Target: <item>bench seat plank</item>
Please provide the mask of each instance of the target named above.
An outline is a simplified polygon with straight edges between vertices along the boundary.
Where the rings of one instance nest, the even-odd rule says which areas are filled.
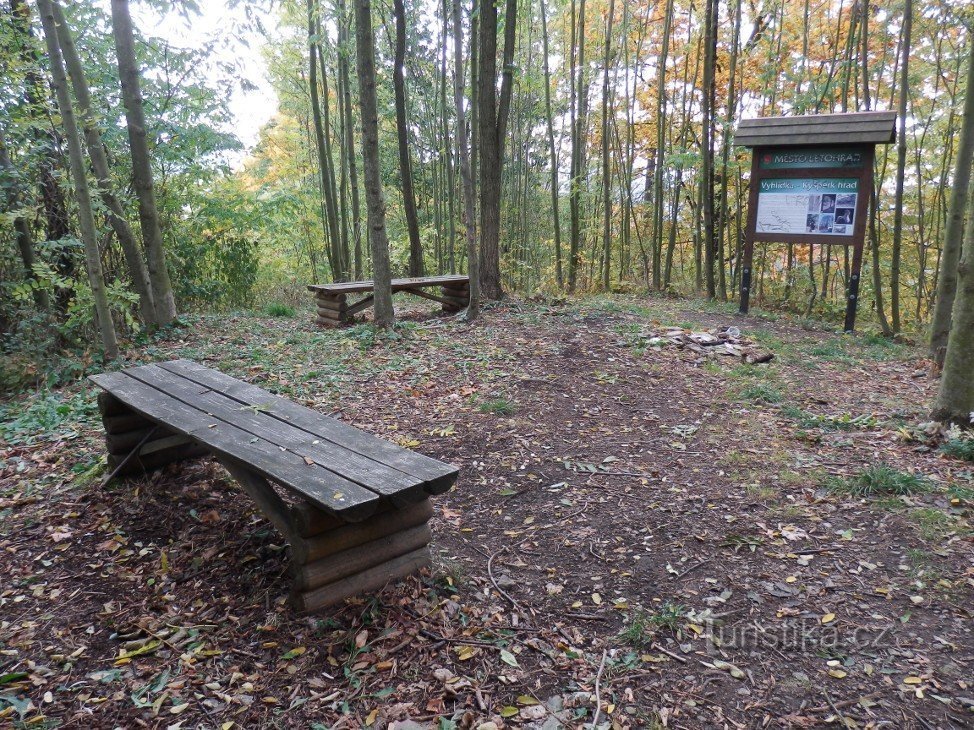
[[[217,371],[187,360],[176,360],[158,364],[160,368],[176,373],[231,398],[242,405],[251,407],[282,422],[292,425],[319,439],[344,448],[422,480],[425,492],[434,495],[444,493],[450,489],[457,479],[458,468],[403,448],[334,419],[325,417],[313,410]]]
[[[462,285],[469,282],[469,277],[465,275],[444,275],[438,276],[394,279],[391,281],[392,291],[399,291],[417,287],[434,286]],[[373,291],[375,283],[371,280],[366,281],[346,282],[339,282],[328,284],[308,285],[308,290],[316,292],[324,292],[330,294],[355,293]]]
[[[198,384],[180,375],[154,365],[146,365],[126,370],[126,374],[162,391],[182,402],[202,410],[208,415],[241,429],[261,439],[311,460],[321,466],[382,496],[391,497],[396,504],[405,504],[427,499],[423,480],[366,457],[339,444],[324,442],[310,433],[266,414],[257,406],[243,405],[205,385]]]
[[[314,463],[308,464],[301,456],[261,439],[242,429],[219,420],[199,409],[188,405],[123,372],[92,375],[91,380],[135,411],[175,432],[188,436],[217,454],[244,462],[254,471],[298,494],[320,508],[351,521],[361,521],[375,512],[380,501],[379,495]]]

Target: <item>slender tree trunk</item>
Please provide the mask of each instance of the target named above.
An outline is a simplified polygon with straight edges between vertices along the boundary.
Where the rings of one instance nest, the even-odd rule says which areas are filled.
[[[391,328],[394,324],[394,313],[392,301],[389,249],[385,218],[386,209],[382,188],[378,141],[378,123],[374,42],[370,0],[355,0],[357,52],[357,69],[361,108],[363,170],[373,266],[375,325],[380,328]]]
[[[963,242],[965,223],[964,218],[966,205],[970,194],[972,167],[974,163],[974,43],[970,43],[965,101],[956,158],[954,179],[951,188],[950,204],[940,262],[935,306],[931,329],[930,356],[938,368],[943,366],[958,280],[957,268]],[[974,228],[974,219],[968,217],[967,228]]]
[[[361,280],[363,276],[363,270],[361,232],[361,214],[357,165],[355,150],[355,130],[352,111],[351,90],[349,67],[349,58],[352,52],[349,31],[350,16],[347,11],[344,0],[338,0],[339,30],[338,66],[344,100],[343,106],[345,135],[344,140],[344,151],[348,173],[351,198],[351,211],[354,254],[354,279]]]
[[[480,187],[481,217],[480,236],[481,282],[483,293],[489,299],[499,299],[503,297],[501,282],[499,249],[500,211],[504,149],[513,83],[513,59],[517,20],[517,0],[507,0],[506,9],[501,89],[498,95],[496,80],[497,74],[496,63],[498,16],[496,4],[488,2],[480,6],[480,66],[479,70],[480,138]]]
[[[899,126],[897,144],[897,154],[896,188],[894,207],[894,225],[891,258],[890,302],[891,306],[891,326],[895,334],[901,330],[900,294],[900,276],[903,220],[903,203],[907,147],[906,132],[906,118],[909,94],[909,59],[911,48],[912,22],[912,0],[904,0],[903,33],[900,74],[901,73],[898,113]]]
[[[581,182],[583,162],[583,150],[585,143],[587,104],[588,91],[585,79],[585,10],[586,0],[579,0],[578,29],[574,36],[577,43],[577,69],[578,79],[575,93],[578,111],[573,121],[572,132],[572,151],[570,187],[569,192],[570,214],[570,250],[568,266],[568,291],[573,294],[577,285],[578,268],[581,264]],[[573,71],[572,84],[576,83]]]
[[[460,170],[461,174],[467,250],[469,286],[469,302],[465,317],[468,322],[475,320],[479,314],[480,298],[480,278],[476,223],[476,199],[473,173],[471,167],[467,130],[464,109],[464,75],[461,0],[452,0],[454,55],[454,101],[457,123],[457,142],[459,149]]]
[[[167,265],[161,229],[159,224],[147,137],[147,125],[144,112],[137,61],[135,55],[134,34],[127,0],[111,0],[113,33],[132,160],[133,184],[139,205],[139,214],[157,323],[164,327],[176,318],[176,305]]]
[[[969,427],[974,426],[974,329],[974,223],[969,223],[964,236],[963,249],[957,269],[957,285],[952,314],[952,324],[948,338],[940,387],[933,415],[936,420],[955,423]],[[974,195],[970,195],[967,213],[968,221],[974,222]],[[974,89],[969,87],[967,93],[971,94]]]
[[[602,103],[602,151],[603,221],[604,255],[602,265],[602,289],[607,292],[609,288],[611,261],[611,225],[612,207],[611,188],[612,182],[609,137],[609,108],[610,104],[609,83],[609,74],[611,58],[611,39],[615,8],[614,0],[609,0],[609,6],[607,14],[604,47]]]
[[[666,275],[661,279],[661,262],[663,247],[663,220],[664,214],[663,179],[666,139],[666,67],[668,59],[674,7],[674,0],[667,0],[664,10],[662,37],[657,70],[657,104],[655,164],[653,166],[653,200],[654,230],[653,251],[653,285],[656,290],[661,289],[663,278],[669,284],[672,263],[672,251],[667,248]],[[677,222],[674,218],[671,222],[671,227],[675,227]],[[680,195],[677,188],[674,193],[675,198]]]
[[[399,158],[404,208],[410,244],[409,274],[416,277],[424,275],[423,253],[414,193],[409,150],[409,139],[406,114],[405,65],[406,39],[406,24],[404,0],[393,0],[396,29],[395,52],[393,75]]]
[[[546,14],[545,0],[540,0],[540,7],[543,47],[543,62],[545,85],[546,123],[550,158],[552,211],[556,272],[556,282],[559,289],[563,289],[564,283],[562,257],[562,249],[559,202],[560,198],[558,166],[558,152],[555,142],[551,96],[551,82],[549,42]]]
[[[713,180],[714,176],[713,146],[713,108],[715,77],[715,66],[717,22],[717,0],[707,0],[705,28],[705,47],[703,85],[703,112],[701,188],[703,223],[702,243],[706,270],[706,283],[708,299],[716,299],[716,288],[714,274],[714,245],[715,241]]]
[[[55,91],[64,131],[68,143],[70,167],[78,208],[78,217],[90,286],[105,359],[110,361],[118,358],[118,345],[106,289],[86,173],[81,141],[70,97],[64,64],[58,42],[54,15],[50,0],[37,0],[44,32]]]
[[[81,61],[60,5],[54,0],[51,4],[54,15],[58,40],[74,92],[86,143],[100,196],[107,210],[107,218],[119,241],[134,288],[139,297],[141,314],[145,324],[150,327],[158,324],[148,271],[136,237],[125,216],[124,208],[113,190],[108,159],[92,108],[91,96]]]
[[[324,48],[319,41],[317,45],[322,91],[322,122],[324,134],[326,172],[324,180],[325,201],[331,235],[334,258],[337,264],[336,278],[342,282],[349,278],[349,252],[347,233],[341,230],[341,222],[342,216],[338,209],[338,196],[332,149],[332,138],[330,116],[330,96],[327,69],[325,63]],[[315,36],[320,39],[325,38],[319,16],[315,23],[316,29]]]

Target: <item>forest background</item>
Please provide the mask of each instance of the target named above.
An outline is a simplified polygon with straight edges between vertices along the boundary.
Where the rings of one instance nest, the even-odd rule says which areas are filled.
[[[648,290],[726,300],[736,297],[751,154],[734,146],[733,131],[740,118],[885,109],[901,111],[899,144],[879,149],[859,321],[886,334],[923,331],[933,314],[960,131],[973,7],[960,0],[923,3],[865,0],[768,0],[623,2],[612,0],[511,0],[495,10],[504,48],[496,73],[510,87],[500,170],[499,251],[481,251],[485,295]],[[239,3],[253,33],[267,32],[260,48],[279,105],[252,149],[243,149],[230,108],[231,91],[241,83],[239,63],[214,44],[185,49],[151,36],[151,27],[133,29],[159,230],[178,312],[304,303],[306,284],[370,276],[361,149],[354,11],[343,0],[269,3]],[[474,203],[480,203],[483,144],[479,113],[481,10],[475,3],[394,0],[373,4],[379,162],[393,275],[468,271],[468,232],[477,240],[463,186],[464,150],[468,150]],[[39,13],[21,0],[8,0],[0,30],[0,186],[4,192],[0,232],[0,324],[6,385],[37,375],[39,363],[56,363],[57,378],[96,340],[97,321],[86,263],[79,207]],[[139,220],[145,235],[120,83],[118,32],[105,3],[65,3],[62,26],[76,47],[80,69],[68,68],[73,102],[98,133],[109,164],[110,180],[88,169],[92,190],[111,189],[119,209],[93,195],[93,225],[111,318],[123,337],[140,332],[140,301],[115,219]],[[808,316],[841,320],[850,263],[846,248],[761,244],[756,249],[752,303]],[[186,2],[157,4],[160,12],[181,13],[191,25],[198,8]],[[78,95],[79,74],[91,93],[87,108]]]

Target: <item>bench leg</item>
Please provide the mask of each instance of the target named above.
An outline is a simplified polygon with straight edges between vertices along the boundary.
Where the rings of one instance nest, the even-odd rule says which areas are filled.
[[[345,294],[331,294],[324,292],[317,292],[316,296],[317,312],[317,324],[331,327],[340,326],[348,321],[347,302]]]
[[[106,392],[101,392],[97,398],[106,434],[107,464],[109,473],[116,471],[113,476],[140,474],[162,467],[171,462],[198,458],[209,452],[191,440],[159,426],[128,408],[123,402]],[[131,451],[141,445],[139,453],[132,456]]]
[[[469,304],[469,284],[464,282],[441,287],[441,294],[443,298],[447,300],[442,306],[443,311],[449,313],[456,313],[466,308]]]
[[[429,499],[400,509],[389,508],[360,523],[348,523],[306,504],[291,508],[277,494],[266,479],[235,460],[220,458],[221,462],[290,544],[292,563],[291,602],[300,612],[311,612],[336,604],[351,596],[379,589],[392,580],[408,575],[430,564],[429,544],[431,536],[427,521],[434,514]]]

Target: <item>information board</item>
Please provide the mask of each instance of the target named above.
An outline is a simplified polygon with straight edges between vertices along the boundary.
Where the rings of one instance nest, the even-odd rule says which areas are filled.
[[[859,185],[858,178],[766,178],[760,180],[755,228],[757,233],[792,235],[817,235],[851,237],[854,231]]]

